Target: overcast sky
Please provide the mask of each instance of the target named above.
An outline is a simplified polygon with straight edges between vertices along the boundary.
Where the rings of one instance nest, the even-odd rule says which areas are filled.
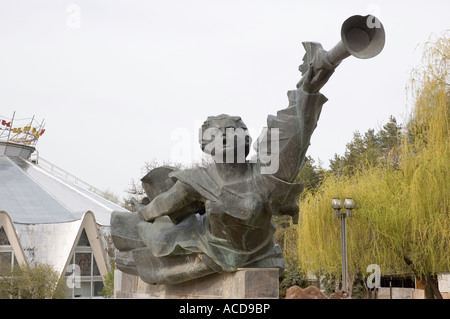
[[[379,129],[392,114],[401,122],[405,121],[411,106],[406,91],[411,69],[420,64],[421,46],[432,34],[439,35],[450,28],[450,0],[411,1],[368,1],[232,0],[225,1],[203,0],[150,1],[72,0],[0,1],[0,116],[5,117],[30,118],[34,115],[39,122],[44,120],[46,131],[37,144],[40,156],[102,190],[108,189],[122,196],[131,179],[139,179],[143,162],[152,160],[190,163],[199,160],[198,129],[207,116],[221,114],[240,115],[251,131],[254,141],[266,122],[266,116],[288,106],[286,91],[293,89],[301,76],[298,68],[304,54],[301,41],[318,41],[328,50],[339,41],[341,24],[348,16],[374,14],[380,19],[386,29],[386,46],[379,56],[369,60],[361,60],[351,57],[342,63],[322,91],[329,100],[325,105],[307,153],[327,167],[335,152],[342,155],[355,130],[363,132],[370,128]]]

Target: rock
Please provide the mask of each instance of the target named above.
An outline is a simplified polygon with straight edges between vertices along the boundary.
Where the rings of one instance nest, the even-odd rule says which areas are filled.
[[[314,286],[310,286],[306,288],[302,289],[301,287],[297,286],[293,286],[289,288],[288,288],[286,292],[286,296],[285,299],[328,299],[319,289],[318,287]]]
[[[347,299],[348,297],[348,293],[342,290],[337,292],[336,292],[332,294],[331,294],[329,299]]]

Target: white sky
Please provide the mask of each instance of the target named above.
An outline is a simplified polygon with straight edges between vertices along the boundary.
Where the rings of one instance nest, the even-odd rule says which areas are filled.
[[[155,158],[160,162],[167,160],[188,163],[199,159],[200,152],[197,140],[198,129],[207,116],[221,114],[240,115],[251,131],[254,141],[266,122],[266,116],[288,106],[286,91],[294,89],[301,75],[297,69],[304,54],[301,41],[318,41],[328,50],[339,41],[341,24],[351,15],[375,14],[382,22],[386,31],[386,45],[380,55],[370,60],[360,60],[350,57],[341,64],[322,91],[329,100],[324,107],[307,154],[327,165],[335,153],[342,154],[354,131],[364,132],[370,128],[380,128],[392,114],[401,122],[405,121],[410,108],[405,89],[412,69],[420,63],[421,52],[420,47],[433,33],[439,35],[450,28],[450,1],[442,0],[415,1],[336,1],[244,0],[100,1],[96,0],[10,1],[0,0],[0,116],[23,118],[35,116],[38,121],[46,120],[46,131],[37,144],[41,156],[101,190],[109,189],[121,196],[132,178],[139,179],[143,163]],[[77,8],[80,14],[76,20]]]

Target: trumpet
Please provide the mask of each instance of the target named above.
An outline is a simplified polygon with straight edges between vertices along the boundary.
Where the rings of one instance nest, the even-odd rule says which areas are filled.
[[[383,50],[385,43],[385,31],[381,22],[373,15],[362,16],[358,15],[354,15],[345,20],[341,28],[341,39],[333,48],[328,51],[323,50],[322,45],[316,42],[303,42],[306,53],[303,59],[304,63],[299,68],[303,75],[311,64],[317,69],[321,68],[334,69],[340,64],[340,62],[351,55],[360,59],[368,59],[376,56]]]
[[[384,27],[378,19],[372,15],[364,16],[355,15],[347,19],[343,24],[341,28],[341,41],[330,50],[327,52],[326,57],[327,61],[334,65],[338,64],[343,60],[351,55],[357,58],[366,59],[374,57],[380,53],[384,47],[385,41],[385,34]]]

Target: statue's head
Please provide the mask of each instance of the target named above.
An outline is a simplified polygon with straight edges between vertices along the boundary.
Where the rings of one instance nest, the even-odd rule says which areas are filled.
[[[239,116],[232,116],[224,114],[216,116],[209,116],[201,127],[200,134],[200,142],[202,151],[212,156],[215,162],[236,163],[245,162],[245,159],[249,153],[252,140],[249,134],[247,127]]]

